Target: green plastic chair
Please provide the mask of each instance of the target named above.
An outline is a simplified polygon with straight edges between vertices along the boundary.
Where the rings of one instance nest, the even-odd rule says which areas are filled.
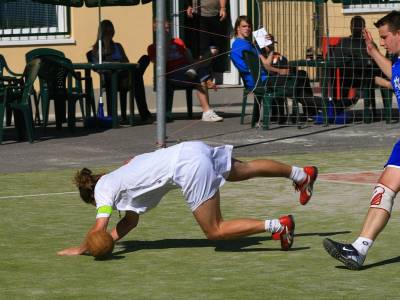
[[[174,92],[177,90],[185,90],[186,94],[187,115],[190,120],[193,116],[193,88],[191,87],[182,87],[174,85],[167,83],[166,88],[166,113],[167,121],[172,120],[172,112],[173,102]]]
[[[44,128],[48,125],[49,103],[52,98],[55,102],[56,129],[61,129],[63,121],[65,120],[65,104],[67,104],[68,110],[68,115],[67,119],[68,123],[68,128],[72,131],[74,130],[76,120],[75,109],[76,101],[79,101],[81,111],[83,119],[86,119],[84,107],[84,100],[86,96],[82,91],[80,84],[80,80],[79,73],[74,72],[73,64],[68,58],[50,55],[39,56],[42,62],[42,66],[39,72],[41,101],[42,101],[43,123]],[[80,85],[76,88],[73,88],[72,83],[72,77]]]
[[[0,80],[3,82],[4,92],[0,98],[0,143],[2,142],[3,136],[4,115],[7,108],[14,110],[15,126],[17,128],[19,139],[22,139],[26,130],[28,139],[31,144],[34,140],[34,128],[31,104],[31,95],[33,91],[33,86],[36,79],[37,78],[41,63],[40,59],[35,59],[26,65],[22,77],[0,76]]]
[[[296,117],[296,124],[299,118],[298,101],[294,98],[295,92],[294,83],[295,85],[295,78],[288,77],[284,87],[266,88],[259,78],[261,78],[262,66],[260,59],[256,54],[250,51],[244,50],[243,55],[245,61],[248,66],[253,79],[258,85],[254,88],[250,89],[246,87],[243,95],[242,114],[243,118],[247,101],[247,97],[251,92],[255,98],[252,115],[251,126],[254,127],[260,115],[260,108],[258,103],[262,103],[263,109],[263,129],[269,129],[270,119],[270,114],[272,102],[273,99],[278,97],[285,98],[289,97],[293,99],[293,105],[292,112]],[[241,117],[241,124],[243,124],[243,120]]]
[[[65,119],[66,113],[65,104],[68,103],[68,116],[67,120],[69,129],[73,131],[75,127],[76,118],[75,113],[75,104],[78,100],[84,121],[89,114],[90,116],[90,108],[94,109],[93,115],[95,115],[95,108],[92,78],[82,78],[80,72],[75,72],[72,62],[66,57],[63,52],[49,48],[39,48],[29,51],[26,55],[26,60],[29,61],[35,58],[41,58],[44,66],[39,73],[40,85],[40,94],[43,118],[43,127],[46,128],[48,123],[48,119],[50,100],[54,100],[55,113],[56,117],[56,128],[60,130]],[[92,87],[84,93],[82,87],[82,81],[86,81],[86,86]],[[86,106],[89,110],[88,112],[85,112],[84,100],[86,100]]]
[[[0,76],[10,76],[12,77],[19,78],[23,75],[21,73],[17,73],[11,70],[8,65],[4,56],[0,54]],[[40,124],[41,120],[40,119],[40,115],[38,107],[39,107],[39,100],[37,96],[37,92],[33,89],[32,94],[34,98],[34,102],[36,110],[35,111],[35,120],[37,124]],[[6,111],[6,125],[9,126],[11,125],[12,113],[9,107]],[[4,82],[0,81],[0,96],[1,98],[4,93]]]

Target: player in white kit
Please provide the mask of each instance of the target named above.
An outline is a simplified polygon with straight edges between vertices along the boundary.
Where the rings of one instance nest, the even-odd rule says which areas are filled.
[[[232,157],[233,146],[227,145],[216,147],[211,147],[199,141],[181,143],[167,148],[136,156],[126,164],[107,174],[94,175],[89,169],[84,168],[74,177],[81,197],[85,202],[97,206],[96,222],[89,231],[106,230],[112,210],[124,211],[125,215],[110,233],[116,242],[137,226],[140,215],[155,207],[166,193],[174,188],[180,188],[193,215],[208,239],[217,240],[238,238],[267,231],[272,234],[273,239],[280,240],[282,250],[289,250],[293,243],[295,224],[292,215],[283,216],[278,219],[261,220],[249,219],[224,220],[221,215],[219,189],[226,181],[241,181],[256,177],[285,177],[292,180],[296,189],[300,192],[300,203],[305,206],[312,195],[313,187],[318,171],[316,167],[312,166],[301,168],[284,164],[276,161],[263,159],[243,162]],[[85,241],[80,246],[65,249],[57,253],[61,255],[76,255],[83,254],[88,250]]]

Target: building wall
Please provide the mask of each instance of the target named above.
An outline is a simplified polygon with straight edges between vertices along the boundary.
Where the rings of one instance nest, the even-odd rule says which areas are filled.
[[[29,46],[20,46],[0,47],[0,53],[5,56],[8,64],[13,71],[18,72],[22,72],[25,65],[25,53],[35,48],[42,47],[47,47],[56,49],[64,52],[66,56],[74,62],[86,62],[86,52],[90,50],[96,39],[99,21],[98,8],[71,8],[71,19],[72,37],[75,41],[75,44],[57,45],[53,44]],[[135,62],[144,54],[147,52],[147,46],[152,43],[153,36],[152,29],[152,3],[143,5],[120,7],[103,7],[101,10],[102,19],[108,19],[112,21],[116,30],[114,40],[122,44],[130,61]],[[145,85],[152,85],[153,81],[153,68],[150,66],[145,74]],[[98,80],[94,80],[95,86],[98,86]]]
[[[329,3],[328,10],[328,22],[330,29],[330,36],[337,36],[341,37],[350,35],[350,21],[353,16],[357,15],[361,15],[365,19],[366,23],[366,27],[371,33],[376,43],[379,45],[379,37],[378,32],[373,24],[375,22],[389,12],[379,13],[366,13],[362,14],[358,13],[349,13],[343,14],[342,4],[335,4]]]
[[[304,59],[306,55],[306,49],[312,47],[315,52],[319,52],[315,43],[316,37],[316,33],[315,29],[319,28],[319,39],[327,35],[326,24],[328,27],[330,37],[344,37],[350,35],[350,21],[353,16],[358,15],[362,15],[366,21],[366,26],[370,31],[376,43],[379,44],[379,39],[378,32],[372,23],[388,13],[343,13],[342,4],[335,4],[330,1],[327,4],[327,10],[325,10],[325,4],[321,9],[321,15],[319,21],[316,17],[315,10],[315,4],[311,2],[279,1],[264,1],[263,5],[262,25],[272,34],[278,42],[275,47],[277,51],[281,52],[291,60],[300,59]]]

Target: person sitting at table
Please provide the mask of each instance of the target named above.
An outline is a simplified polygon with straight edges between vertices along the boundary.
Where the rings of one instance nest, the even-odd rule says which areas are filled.
[[[166,67],[167,89],[174,86],[183,87],[192,87],[197,90],[197,95],[202,111],[202,121],[209,122],[216,122],[223,121],[223,118],[216,113],[209,105],[209,99],[207,81],[210,78],[211,74],[208,68],[206,67],[205,62],[201,62],[198,66],[193,61],[189,51],[186,47],[184,41],[179,38],[170,38],[167,47],[167,63]],[[150,60],[155,64],[156,56],[156,47],[154,43],[149,45],[147,50]],[[167,21],[164,27],[167,35],[171,34],[170,33],[169,23]],[[156,28],[156,23],[154,22],[153,27],[155,31]]]
[[[115,30],[113,24],[110,20],[103,20],[100,24],[97,39],[92,48],[92,50],[87,53],[88,62],[99,62],[99,54],[98,41],[101,35],[102,47],[102,62],[117,62],[128,63],[129,61],[122,45],[113,41]],[[135,98],[142,122],[146,124],[150,124],[154,122],[152,115],[148,109],[143,79],[143,75],[150,62],[148,55],[143,55],[137,62],[139,65],[134,75],[135,80],[134,85]],[[127,122],[127,93],[130,89],[129,74],[129,70],[118,72],[118,89],[120,96],[120,105],[122,122]],[[102,71],[101,76],[103,77],[106,89],[107,101],[107,112],[108,116],[111,116],[111,73]]]
[[[345,67],[340,68],[341,80],[340,79],[341,93],[341,99],[337,99],[338,94],[334,96],[335,100],[340,101],[343,108],[350,106],[356,103],[358,99],[357,95],[351,92],[353,88],[357,89],[364,88],[371,90],[371,96],[372,112],[374,116],[376,116],[375,93],[374,87],[375,83],[374,78],[376,76],[383,77],[382,73],[378,67],[370,58],[366,50],[366,45],[363,36],[363,31],[366,27],[365,19],[361,16],[358,15],[353,17],[350,22],[350,27],[351,35],[340,40],[339,44],[332,48],[332,54],[335,59],[343,59],[345,62]]]
[[[296,77],[295,90],[296,97],[302,105],[304,116],[311,117],[317,114],[317,109],[319,105],[316,104],[306,71],[297,70],[296,68],[289,68],[281,63],[284,59],[281,55],[274,51],[273,45],[275,41],[271,35],[268,38],[272,40],[272,46],[269,46],[265,49],[261,50],[254,45],[251,41],[252,31],[252,23],[249,17],[243,15],[238,17],[235,23],[234,32],[236,38],[232,45],[231,54],[231,60],[241,74],[247,89],[252,89],[255,85],[248,66],[244,59],[242,54],[244,50],[250,51],[258,55],[264,68],[261,72],[261,80],[263,85],[267,88],[273,88],[277,86],[284,87],[289,77]],[[279,103],[283,102],[279,99],[275,99]],[[284,118],[281,123],[286,120]],[[261,52],[264,51],[265,55]]]

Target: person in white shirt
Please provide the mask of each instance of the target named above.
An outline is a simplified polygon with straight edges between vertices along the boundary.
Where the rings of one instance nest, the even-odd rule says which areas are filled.
[[[110,233],[116,242],[137,226],[140,215],[155,207],[167,192],[175,188],[180,188],[193,215],[208,239],[214,240],[231,239],[237,238],[266,231],[271,233],[273,238],[281,241],[281,248],[288,251],[293,243],[295,225],[292,215],[283,216],[278,219],[263,220],[249,219],[223,220],[220,208],[220,196],[219,189],[226,181],[241,181],[256,177],[285,177],[293,180],[294,186],[300,193],[300,203],[306,205],[312,195],[313,185],[317,177],[318,169],[312,165],[302,168],[291,166],[272,160],[262,159],[243,162],[232,157],[233,146],[227,145],[216,147],[211,147],[200,141],[185,142],[149,153],[136,156],[119,168],[107,174],[94,175],[89,169],[85,168],[78,172],[75,177],[75,181],[83,201],[97,207],[96,223],[89,229],[89,233],[99,230],[106,231],[109,220],[113,210],[124,211],[125,215]],[[79,247],[68,248],[58,252],[59,255],[77,255],[84,254],[88,249],[85,240]]]

